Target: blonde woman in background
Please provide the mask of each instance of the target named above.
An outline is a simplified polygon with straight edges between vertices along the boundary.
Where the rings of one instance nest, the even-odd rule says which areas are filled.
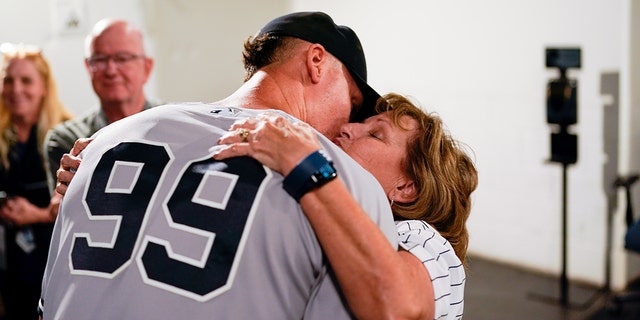
[[[0,194],[2,198],[0,214],[4,237],[0,239],[5,249],[0,272],[0,286],[7,319],[37,319],[37,307],[42,277],[46,261],[53,225],[56,215],[50,202],[51,197],[47,184],[47,179],[42,154],[44,138],[48,130],[58,123],[70,119],[72,115],[59,100],[55,81],[49,64],[38,49],[28,45],[3,43],[0,47],[2,55],[1,67],[0,132]]]

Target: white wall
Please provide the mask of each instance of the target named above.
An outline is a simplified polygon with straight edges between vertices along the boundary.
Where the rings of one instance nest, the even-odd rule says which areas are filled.
[[[242,44],[247,37],[256,33],[263,24],[273,18],[288,12],[288,0],[235,0],[232,4],[227,1],[194,0],[184,1],[154,0],[144,0],[147,27],[156,44],[156,61],[155,74],[158,80],[158,90],[165,101],[213,101],[227,96],[241,85],[244,74],[241,58]]]
[[[599,82],[601,72],[621,71],[626,15],[623,2],[603,0],[577,1],[511,1],[507,0],[455,1],[409,0],[397,2],[374,0],[343,1],[335,0],[294,0],[296,10],[322,10],[331,14],[337,22],[352,26],[361,37],[368,59],[370,82],[381,92],[394,91],[415,96],[426,109],[439,111],[455,137],[471,145],[475,153],[480,181],[469,223],[471,236],[470,253],[557,274],[561,267],[561,165],[544,163],[550,156],[550,126],[546,124],[545,87],[548,80],[557,76],[553,71],[545,68],[544,48],[551,46],[579,46],[582,50],[582,68],[568,74],[579,82],[579,122],[573,131],[579,135],[579,161],[568,169],[568,273],[570,278],[599,283],[604,282],[606,201],[603,190],[602,169],[604,162],[602,140],[602,101]]]
[[[629,107],[626,113],[621,116],[624,126],[621,131],[621,140],[630,147],[625,151],[623,166],[625,173],[640,173],[640,128],[637,124],[640,119],[640,91],[636,89],[640,88],[640,61],[636,58],[640,56],[640,2],[636,1],[629,1],[627,12],[629,12],[629,21],[625,21],[628,25],[629,35],[630,42],[625,49],[625,56],[627,63],[626,67],[629,71],[624,88],[625,92],[623,96],[624,101]],[[640,255],[634,254],[628,255],[628,263],[615,271],[626,274],[628,279],[632,279],[636,277],[640,274]],[[637,215],[640,210],[640,183],[635,184],[633,191],[634,196],[633,207]]]
[[[370,83],[381,92],[393,91],[414,96],[428,110],[435,110],[442,116],[455,137],[467,143],[474,151],[480,179],[469,224],[471,234],[470,253],[555,274],[559,274],[561,263],[561,165],[545,163],[550,156],[549,135],[552,129],[546,124],[545,85],[556,73],[544,67],[544,48],[551,46],[579,46],[582,50],[582,68],[568,74],[579,82],[579,123],[572,129],[579,137],[579,160],[568,171],[569,277],[599,284],[604,281],[606,203],[602,167],[607,159],[603,155],[602,129],[603,99],[600,95],[600,74],[619,71],[626,96],[621,98],[621,113],[630,117],[629,76],[630,1],[588,0],[553,1],[466,0],[452,1],[416,0],[389,1],[375,0],[300,0],[244,1],[98,0],[1,0],[0,41],[28,42],[43,46],[54,67],[64,103],[78,111],[95,102],[82,61],[82,42],[88,27],[105,15],[119,16],[135,21],[146,28],[156,61],[156,69],[147,90],[151,95],[168,101],[189,100],[214,100],[228,94],[241,83],[240,49],[244,39],[273,17],[294,10],[320,10],[329,13],[338,23],[350,25],[360,36],[368,59]],[[56,12],[64,11],[75,4],[84,5],[84,29],[65,33],[55,32]],[[631,138],[623,138],[621,148],[620,168],[628,170],[630,153]],[[617,271],[624,258],[619,240],[615,241]],[[622,212],[616,212],[616,240],[620,239]],[[620,287],[623,275],[616,274],[614,281]],[[629,137],[628,123],[620,136]],[[636,119],[638,94],[634,98]]]

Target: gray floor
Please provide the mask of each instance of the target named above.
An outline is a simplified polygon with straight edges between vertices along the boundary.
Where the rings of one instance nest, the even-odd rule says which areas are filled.
[[[530,320],[542,319],[547,320],[561,319],[592,320],[640,319],[640,299],[636,302],[628,302],[623,304],[617,309],[612,307],[617,305],[611,303],[614,294],[604,289],[571,283],[569,285],[566,297],[566,305],[560,304],[560,279],[530,272],[473,256],[469,259],[469,267],[465,292],[465,310],[464,319],[471,320],[499,320],[503,319]]]
[[[567,307],[561,305],[559,297],[560,287],[558,279],[472,256],[469,260],[469,266],[465,291],[465,309],[464,320],[595,320],[640,319],[640,295],[636,302],[623,303],[616,313],[611,307],[612,294],[606,292],[599,288],[570,283],[567,298]],[[636,292],[640,292],[640,280],[630,285],[636,288]],[[0,320],[4,320],[2,304],[0,299]]]

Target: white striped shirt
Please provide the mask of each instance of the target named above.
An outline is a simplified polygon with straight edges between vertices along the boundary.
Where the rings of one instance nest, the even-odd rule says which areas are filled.
[[[433,286],[435,302],[435,308],[434,319],[462,319],[464,303],[464,287],[466,280],[466,276],[463,264],[457,256],[451,244],[426,222],[419,220],[396,221],[398,233],[399,246],[406,250],[418,258],[429,272]]]

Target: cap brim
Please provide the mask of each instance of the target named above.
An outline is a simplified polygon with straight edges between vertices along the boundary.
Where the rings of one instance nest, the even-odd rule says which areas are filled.
[[[356,76],[352,73],[354,80],[358,86],[362,94],[363,98],[363,102],[359,109],[352,111],[351,120],[353,122],[362,122],[367,118],[376,114],[375,109],[376,104],[377,100],[381,97],[376,91],[363,80]]]

